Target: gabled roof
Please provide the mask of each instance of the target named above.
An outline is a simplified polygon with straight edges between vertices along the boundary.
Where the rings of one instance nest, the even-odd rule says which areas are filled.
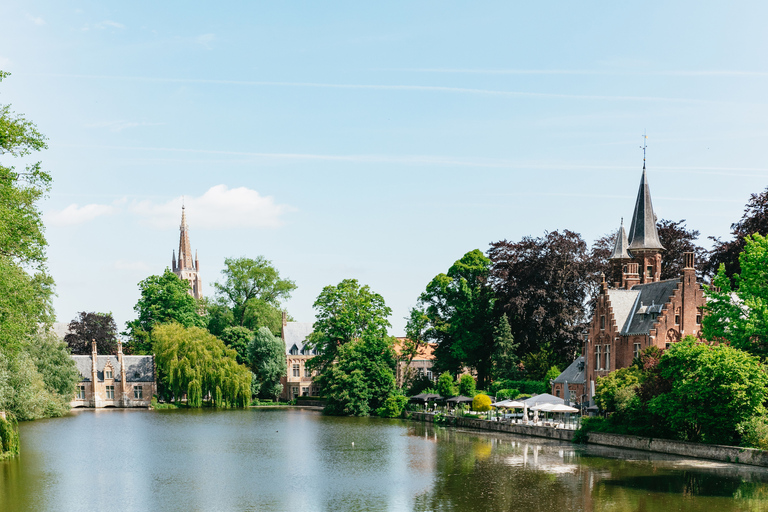
[[[640,290],[608,289],[607,293],[611,306],[614,317],[619,333],[623,333],[624,329],[628,324],[629,319],[637,299],[640,294]]]
[[[300,354],[304,354],[305,350],[304,346],[306,339],[313,331],[313,323],[305,322],[287,322],[283,327],[282,333],[286,348],[286,355],[290,355],[290,351],[295,344]]]
[[[627,322],[621,331],[621,335],[648,334],[656,321],[657,316],[661,313],[663,306],[669,302],[680,281],[678,278],[656,282],[633,286],[631,291],[638,291],[639,293],[633,306]]]
[[[629,243],[626,232],[623,225],[623,217],[620,228],[618,233],[612,254],[609,258],[611,260],[628,260],[632,258],[628,252]]]
[[[638,250],[649,249],[664,250],[659,239],[656,224],[656,220],[651,201],[651,197],[647,179],[645,167],[644,167],[631,224],[629,234],[629,251]]]
[[[584,357],[580,356],[569,365],[554,381],[555,383],[582,384],[586,383]]]

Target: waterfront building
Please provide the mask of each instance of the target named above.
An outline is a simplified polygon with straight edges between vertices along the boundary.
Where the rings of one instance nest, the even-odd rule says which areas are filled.
[[[179,251],[177,259],[175,249],[172,258],[172,271],[181,279],[189,283],[190,287],[189,293],[196,299],[202,299],[202,283],[199,271],[199,261],[196,251],[193,262],[192,256],[188,225],[187,225],[184,206],[182,206],[182,212],[180,228]]]
[[[585,351],[585,359],[587,391],[590,400],[595,395],[595,380],[614,370],[630,366],[640,352],[653,345],[663,350],[687,335],[700,335],[702,312],[705,301],[703,289],[696,279],[694,253],[684,254],[682,275],[671,279],[660,280],[663,248],[659,239],[646,171],[644,167],[628,236],[621,224],[610,258],[613,282],[608,282],[603,275],[593,317],[589,325]]]
[[[319,391],[313,383],[313,372],[306,367],[306,363],[317,354],[317,350],[309,348],[305,345],[307,338],[313,331],[313,322],[288,322],[286,313],[284,311],[281,333],[286,349],[287,373],[281,380],[283,387],[280,400],[291,400],[300,396],[317,396]]]
[[[117,355],[97,355],[97,343],[93,341],[91,355],[71,355],[80,374],[80,379],[75,396],[70,403],[71,408],[82,407],[98,408],[111,407],[150,407],[152,396],[156,393],[156,386],[154,356],[149,355],[135,356],[123,354],[122,343],[118,342]]]
[[[394,349],[397,357],[396,378],[397,388],[402,387],[409,373],[414,378],[425,376],[434,382],[436,378],[433,374],[432,369],[435,358],[434,351],[437,346],[435,343],[427,343],[418,347],[417,353],[410,362],[400,359],[404,343],[408,341],[408,338],[402,337],[396,337]]]
[[[552,388],[552,395],[562,398],[567,401],[572,405],[577,404],[586,403],[586,366],[584,356],[580,356],[575,360],[553,381]]]

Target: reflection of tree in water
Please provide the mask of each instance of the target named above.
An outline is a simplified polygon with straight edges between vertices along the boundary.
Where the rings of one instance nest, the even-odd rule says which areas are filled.
[[[721,465],[703,469],[675,468],[680,459],[654,460],[659,454],[647,454],[649,460],[626,460],[589,455],[571,446],[534,438],[486,435],[418,424],[411,428],[411,434],[437,441],[436,452],[435,483],[430,491],[416,498],[414,510],[457,510],[594,511],[612,510],[617,512],[678,510],[688,512],[753,511],[768,512],[768,472],[762,469]],[[610,456],[627,456],[625,451]]]

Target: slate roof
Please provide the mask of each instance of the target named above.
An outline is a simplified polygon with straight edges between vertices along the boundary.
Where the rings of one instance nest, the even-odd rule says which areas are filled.
[[[669,302],[680,280],[676,278],[657,282],[633,286],[631,291],[640,291],[626,324],[621,331],[621,335],[648,334],[663,306]]]
[[[644,249],[664,249],[659,239],[656,224],[656,217],[653,211],[650,192],[647,180],[646,171],[644,167],[628,237],[629,237],[629,251]]]
[[[153,356],[137,356],[123,355],[127,382],[154,382],[154,363]],[[109,361],[114,371],[113,376],[115,380],[121,380],[120,369],[120,365],[116,356],[110,355],[99,355],[97,358],[97,380],[104,381],[104,369],[107,365]],[[71,355],[81,376],[81,381],[91,382],[91,355]]]
[[[629,244],[626,232],[623,225],[623,218],[621,224],[616,240],[613,251],[609,259],[612,260],[626,260],[632,258],[628,252],[628,248]]]
[[[628,324],[629,319],[637,299],[640,294],[640,290],[609,289],[607,293],[610,301],[617,327],[620,333],[623,333],[624,329]]]
[[[298,354],[305,355],[311,355],[316,354],[316,351],[311,351],[307,348],[305,349],[304,345],[307,337],[313,332],[313,323],[305,322],[288,322],[283,327],[283,338],[285,342],[286,350],[286,355],[291,355],[291,351],[295,345]]]
[[[580,356],[569,365],[554,381],[556,383],[563,383],[567,382],[570,384],[584,384],[586,381],[585,370],[584,357]]]

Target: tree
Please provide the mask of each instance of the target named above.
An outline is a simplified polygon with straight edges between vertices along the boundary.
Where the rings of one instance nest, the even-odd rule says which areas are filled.
[[[657,222],[657,228],[660,241],[664,248],[660,279],[665,280],[681,276],[684,265],[683,256],[685,252],[694,252],[697,265],[697,275],[700,280],[704,277],[704,271],[708,258],[708,251],[694,243],[699,237],[700,231],[686,228],[684,219],[676,222],[663,219]]]
[[[499,319],[493,333],[494,341],[494,353],[492,359],[493,365],[492,376],[494,380],[503,379],[517,379],[520,375],[519,362],[519,358],[516,353],[519,346],[514,341],[507,315],[503,314]]]
[[[756,233],[745,237],[744,251],[739,255],[739,266],[742,273],[733,275],[733,280],[737,288],[734,292],[725,264],[721,264],[711,286],[706,289],[707,302],[704,308],[705,313],[702,323],[702,334],[706,339],[728,342],[732,346],[768,360],[768,238]]]
[[[446,371],[440,374],[437,384],[438,392],[442,397],[452,397],[458,394],[454,378],[450,373]]]
[[[440,274],[431,281],[419,298],[417,306],[411,313],[411,325],[417,325],[416,319],[427,324],[422,337],[438,344],[435,352],[435,371],[459,372],[466,366],[476,370],[479,384],[484,386],[488,385],[493,364],[494,346],[493,327],[494,323],[494,294],[488,282],[491,261],[476,249],[467,253],[452,265],[446,274]]]
[[[387,329],[390,325],[387,319],[391,312],[380,295],[375,293],[367,286],[361,286],[355,279],[345,279],[336,286],[328,286],[323,289],[314,304],[317,319],[314,325],[314,331],[308,338],[307,345],[318,350],[319,354],[308,361],[307,366],[318,371],[316,381],[327,400],[325,413],[336,415],[364,415],[379,408],[395,389],[394,372],[395,366],[394,339],[387,335]]]
[[[412,394],[419,394],[423,388],[430,387],[432,383],[430,379],[424,375],[419,376],[411,366],[412,361],[418,354],[421,349],[425,348],[428,344],[425,338],[425,332],[429,326],[429,319],[425,313],[417,308],[413,308],[407,318],[406,329],[406,338],[400,341],[399,346],[398,361],[404,362],[403,383],[403,388],[409,388]],[[414,392],[414,388],[419,390]]]
[[[260,398],[269,398],[277,400],[282,390],[281,378],[287,375],[286,349],[284,341],[280,337],[274,336],[268,328],[260,327],[248,344],[248,357],[255,381],[254,388]]]
[[[127,323],[127,334],[132,338],[126,348],[128,352],[135,354],[149,354],[153,350],[151,334],[155,326],[166,323],[175,322],[185,327],[205,327],[205,319],[198,314],[199,309],[197,301],[189,294],[189,284],[166,268],[162,275],[154,275],[145,279],[138,284],[141,296],[134,308],[139,318]]]
[[[64,340],[70,348],[72,354],[87,355],[92,352],[92,340],[96,341],[98,354],[116,354],[117,346],[117,327],[111,313],[79,312],[77,317],[71,321],[68,327],[69,333],[65,335]]]
[[[498,310],[508,315],[511,331],[523,354],[534,352],[548,342],[560,363],[567,364],[572,361],[580,344],[580,333],[584,328],[588,312],[587,300],[599,279],[586,245],[579,234],[566,230],[550,232],[539,238],[525,237],[519,242],[500,241],[492,244],[488,254],[492,263],[489,279],[496,293]]]
[[[463,374],[459,380],[459,395],[470,397],[474,397],[476,393],[476,383],[475,378],[468,374]]]
[[[243,407],[249,405],[251,394],[251,373],[245,366],[237,364],[235,351],[226,347],[223,342],[204,329],[197,327],[188,327],[175,323],[158,324],[153,327],[152,336],[155,346],[158,376],[167,397],[180,402],[185,395],[189,407],[200,407],[204,397],[211,397],[214,404],[218,407],[226,406]]]
[[[709,237],[714,242],[714,246],[710,253],[710,257],[704,268],[704,272],[711,276],[718,272],[720,265],[724,265],[725,274],[729,277],[741,273],[739,255],[743,252],[746,242],[746,237],[755,233],[768,237],[768,187],[766,190],[758,194],[752,194],[739,221],[731,225],[731,233],[733,238],[729,241],[723,241],[718,238]]]
[[[363,416],[384,406],[387,399],[395,393],[394,356],[392,349],[393,340],[388,337],[372,336],[366,332],[362,337],[341,345],[337,352],[336,362],[319,375],[316,380],[327,400],[324,412],[331,415],[346,415]]]
[[[339,347],[364,337],[373,338],[387,338],[387,328],[391,326],[387,318],[391,313],[391,309],[387,307],[382,296],[372,291],[367,285],[361,286],[356,279],[345,279],[335,286],[327,286],[323,289],[313,305],[316,312],[316,320],[313,333],[307,339],[307,346],[315,349],[320,353],[309,361],[310,366],[322,373],[335,361]]]
[[[683,440],[719,444],[736,444],[739,440],[736,426],[766,412],[762,405],[768,395],[768,376],[757,358],[745,352],[726,345],[707,345],[687,335],[681,342],[675,343],[665,351],[659,363],[660,375],[672,382],[670,390],[652,399],[649,404],[651,411],[665,418],[678,438]]]
[[[259,255],[256,259],[244,258],[225,258],[225,267],[222,271],[225,281],[214,283],[217,294],[216,306],[222,306],[231,312],[232,325],[246,327],[254,331],[263,326],[269,327],[273,333],[278,333],[282,324],[281,302],[290,298],[292,291],[296,289],[296,284],[288,279],[282,279],[273,263]]]
[[[248,348],[250,341],[254,338],[254,333],[248,328],[237,326],[231,326],[225,328],[223,332],[219,337],[224,343],[228,347],[234,350],[237,354],[237,359],[238,364],[249,364]]]
[[[491,400],[489,396],[481,393],[474,396],[472,404],[472,411],[485,412],[491,410]]]

